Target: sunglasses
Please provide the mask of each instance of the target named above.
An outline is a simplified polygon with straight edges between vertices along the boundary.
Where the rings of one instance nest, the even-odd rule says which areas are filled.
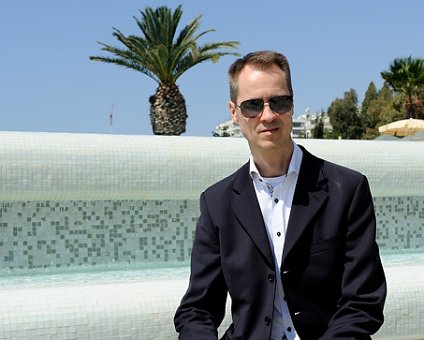
[[[239,108],[244,117],[249,118],[253,118],[258,116],[263,110],[265,105],[268,104],[271,109],[274,113],[280,114],[284,114],[290,111],[293,105],[293,97],[288,95],[284,95],[282,96],[276,96],[269,99],[267,103],[266,103],[261,99],[251,99],[241,102],[239,106],[235,103],[235,106]]]

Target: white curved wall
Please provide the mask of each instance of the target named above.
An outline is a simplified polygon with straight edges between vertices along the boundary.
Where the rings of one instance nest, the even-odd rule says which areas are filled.
[[[0,214],[2,225],[0,236],[3,251],[0,266],[7,275],[16,272],[42,272],[80,268],[129,268],[133,265],[159,263],[163,265],[185,264],[191,249],[193,231],[198,214],[198,196],[207,186],[235,170],[248,159],[249,150],[245,139],[227,138],[131,136],[53,133],[0,132]],[[175,336],[171,320],[176,307],[187,285],[187,277],[146,282],[131,280],[92,284],[83,279],[79,285],[20,286],[18,290],[0,284],[1,307],[0,332],[9,338],[43,339],[51,335],[79,338],[89,335],[94,339],[110,339],[142,336],[154,339],[169,339]],[[377,240],[383,250],[412,252],[422,250],[424,178],[424,142],[309,140],[296,141],[313,153],[331,161],[359,170],[368,176],[375,199],[378,224]],[[387,321],[376,337],[384,339],[409,339],[422,333],[422,268],[416,260],[415,265],[385,265],[389,288],[386,311]],[[16,322],[26,317],[27,323]]]
[[[209,185],[234,171],[248,159],[249,151],[246,140],[239,138],[187,137],[141,136],[24,132],[0,132],[0,201],[62,199],[84,200],[107,199],[165,199],[198,198],[199,194]],[[424,143],[416,142],[392,141],[302,140],[296,141],[316,155],[343,165],[359,170],[368,176],[374,197],[401,196],[422,196],[424,192]]]
[[[26,200],[71,199],[75,200],[114,199],[173,199],[198,197],[205,185],[220,178],[223,174],[230,173],[247,159],[248,151],[242,140],[222,140],[215,138],[206,138],[110,135],[50,133],[0,132],[0,200]]]

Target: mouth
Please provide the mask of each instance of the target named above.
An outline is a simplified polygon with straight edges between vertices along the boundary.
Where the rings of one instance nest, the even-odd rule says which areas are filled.
[[[263,133],[272,134],[276,133],[279,129],[278,127],[272,127],[274,128],[269,128],[261,130],[260,133]]]

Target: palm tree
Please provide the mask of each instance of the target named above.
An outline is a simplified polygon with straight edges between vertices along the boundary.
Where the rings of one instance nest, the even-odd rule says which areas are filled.
[[[407,58],[397,58],[390,64],[389,71],[381,72],[382,78],[392,87],[395,92],[401,93],[404,97],[404,104],[406,111],[406,118],[418,118],[422,106],[422,102],[420,99],[420,95],[424,89],[424,59],[414,59],[410,56]]]
[[[180,135],[186,131],[186,120],[187,116],[185,100],[176,83],[177,79],[190,68],[204,61],[216,62],[224,55],[238,55],[237,53],[224,51],[221,49],[235,49],[240,43],[235,41],[218,42],[198,45],[197,41],[206,34],[216,30],[210,29],[197,34],[202,16],[198,16],[182,29],[176,37],[176,31],[183,13],[181,4],[173,11],[165,6],[154,9],[146,7],[144,11],[140,11],[141,19],[134,17],[143,36],[130,35],[126,36],[114,27],[113,36],[126,47],[118,48],[99,42],[103,46],[102,50],[114,54],[115,57],[90,56],[91,60],[115,64],[138,71],[154,79],[159,85],[154,95],[150,96],[150,116],[153,132],[158,135]]]

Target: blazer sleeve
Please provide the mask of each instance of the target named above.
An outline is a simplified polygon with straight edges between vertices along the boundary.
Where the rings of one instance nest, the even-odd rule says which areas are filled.
[[[196,228],[191,257],[191,271],[188,290],[182,299],[181,303],[176,312],[174,319],[175,328],[179,335],[179,340],[197,339],[208,340],[217,339],[218,335],[217,329],[223,320],[225,313],[225,307],[227,295],[227,290],[224,278],[222,272],[218,229],[213,224],[207,206],[204,192],[200,199],[200,216]]]
[[[376,231],[376,224],[373,204],[368,182],[365,176],[362,176],[352,197],[347,219],[346,245],[344,259],[344,271],[342,277],[342,294],[338,304],[339,308],[329,323],[326,333],[319,339],[370,339],[369,334],[375,333],[381,326],[384,320],[383,311],[386,294],[386,281],[379,254],[378,247],[375,241]]]

